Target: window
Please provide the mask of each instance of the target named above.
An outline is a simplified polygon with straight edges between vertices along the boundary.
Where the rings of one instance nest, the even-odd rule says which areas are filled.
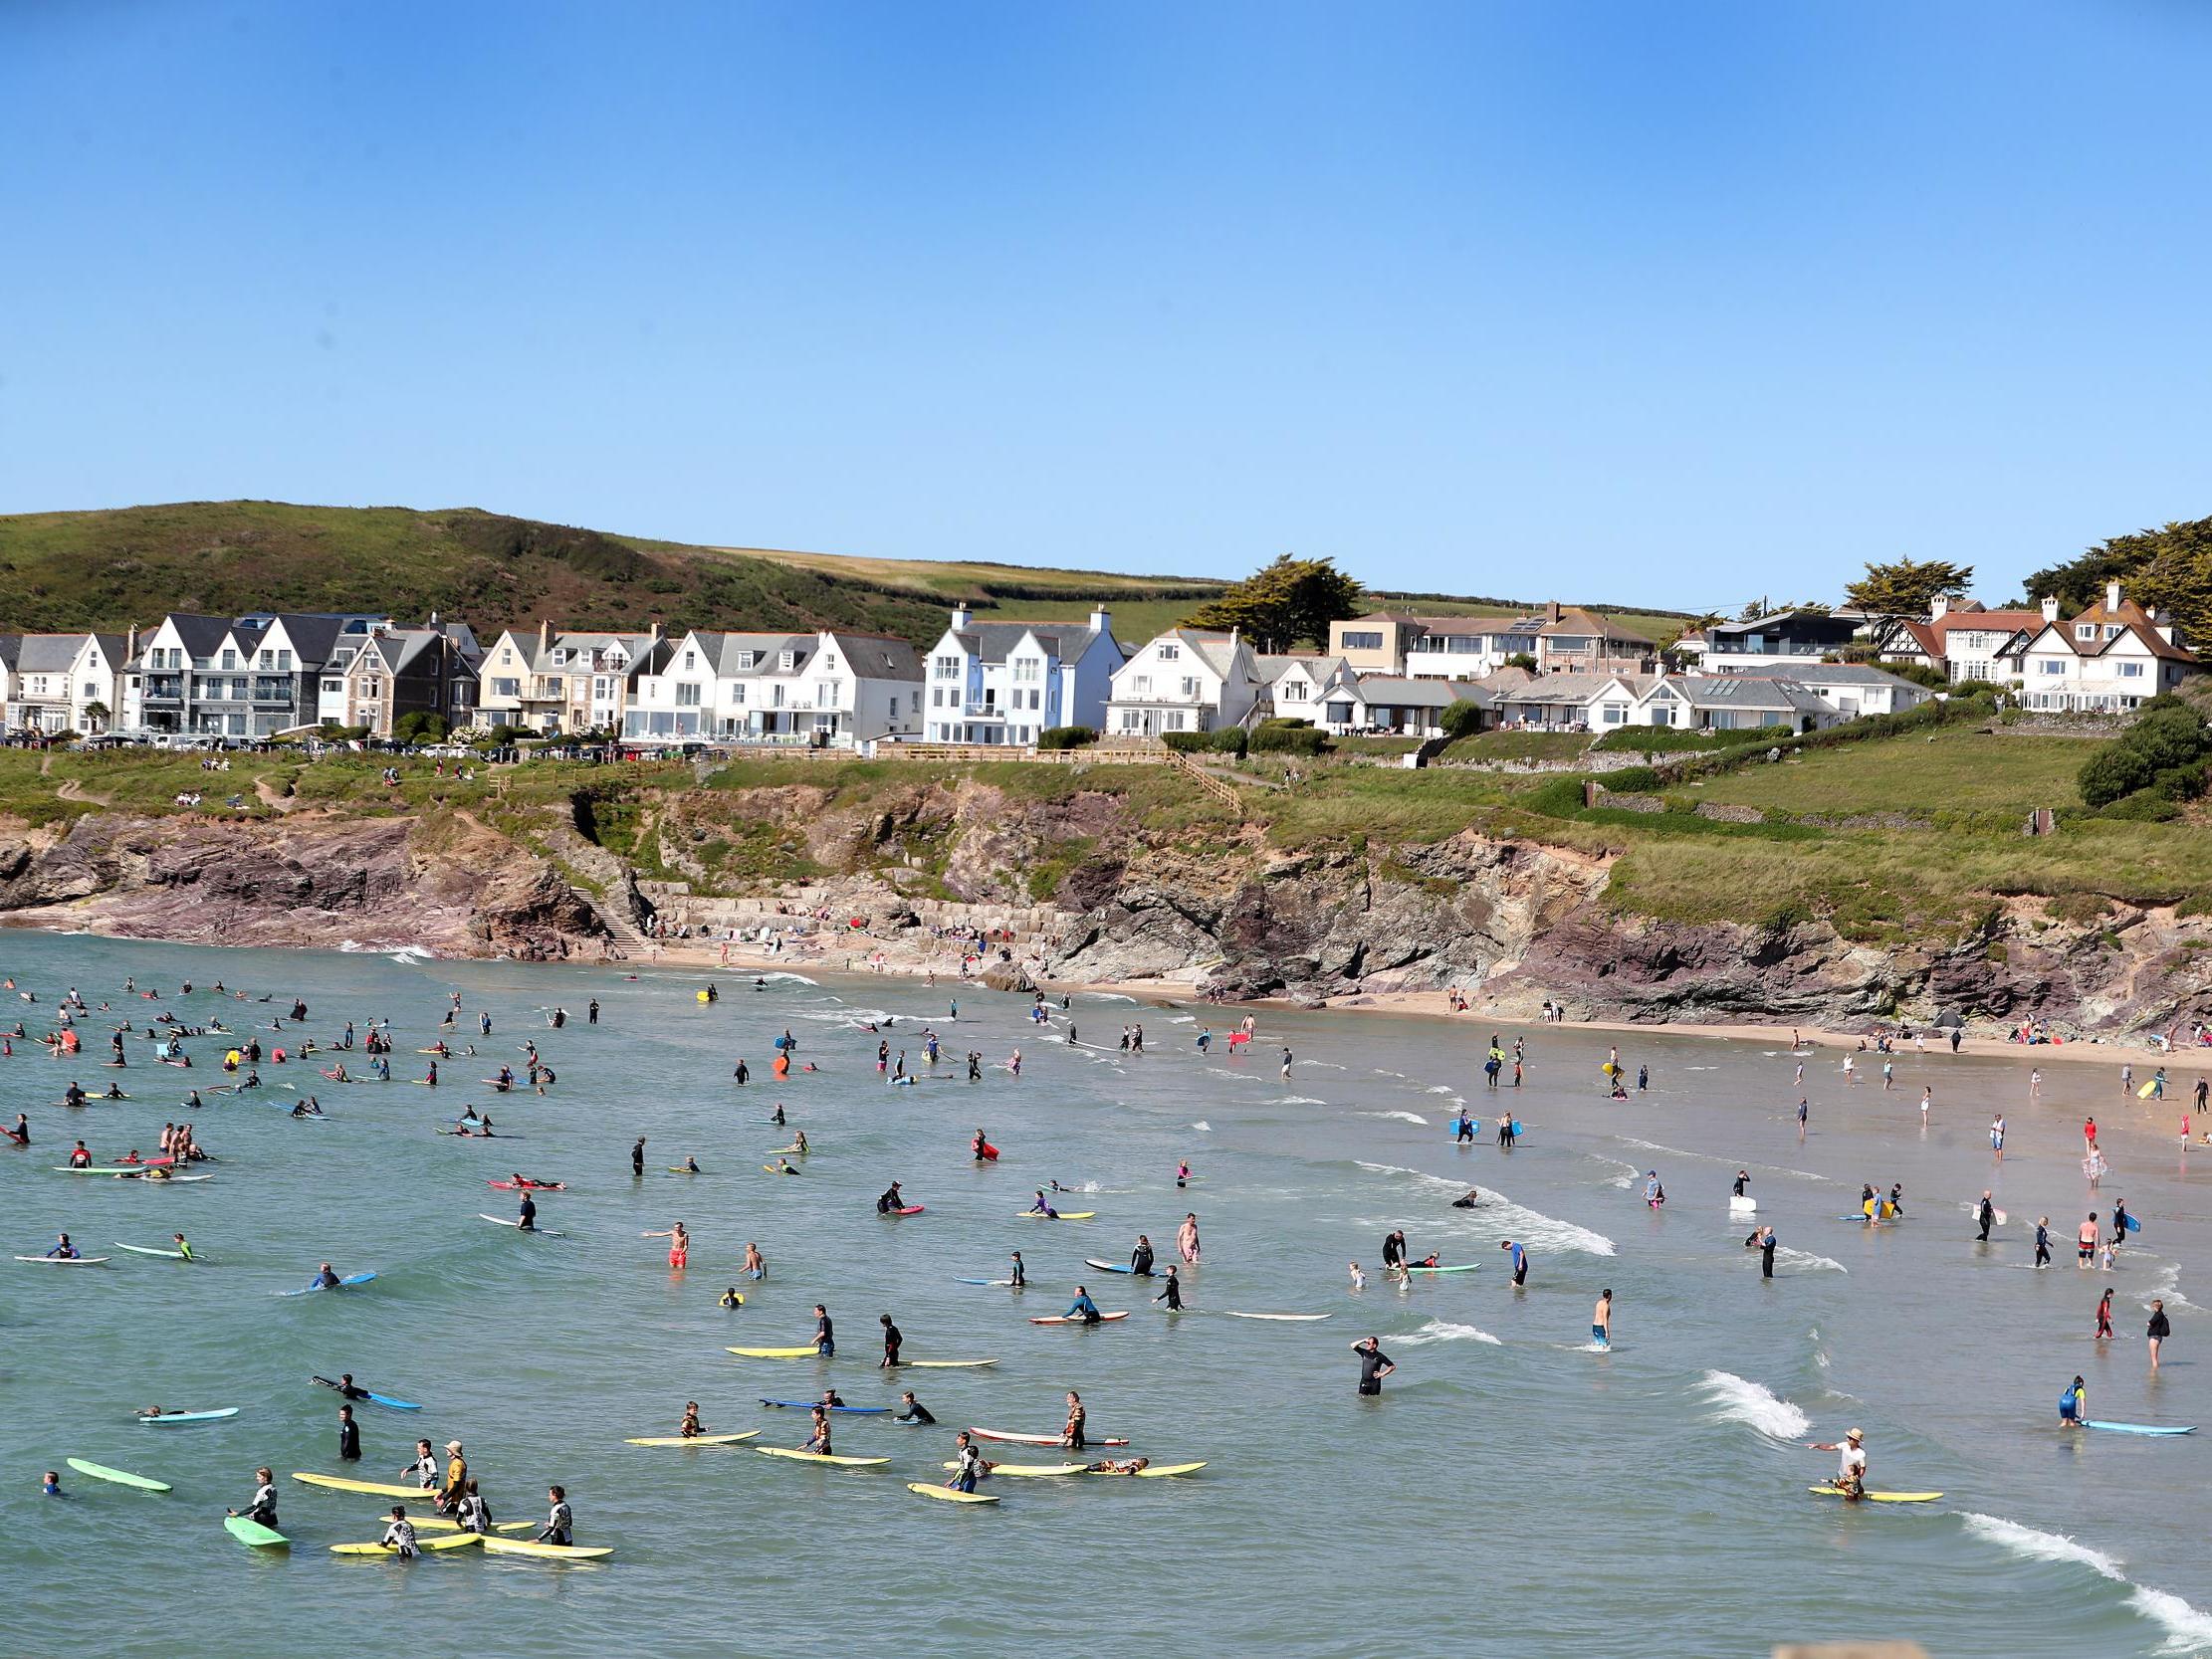
[[[1175,643],[1170,642],[1159,645],[1158,655],[1161,661],[1177,660],[1180,656],[1180,646]]]
[[[2062,675],[2065,671],[2065,665],[2063,660],[2054,658],[2038,658],[2037,662],[2038,670],[2042,675]]]
[[[700,706],[702,701],[700,684],[680,681],[675,688],[675,706],[681,708],[695,708]]]
[[[747,701],[747,687],[742,683],[732,687],[732,700],[734,704],[741,706],[745,705]]]
[[[932,672],[935,677],[943,679],[956,679],[960,677],[963,659],[958,656],[946,655],[933,658]]]
[[[1196,699],[1200,693],[1200,683],[1198,679],[1191,677],[1186,677],[1181,680],[1180,695],[1186,699]]]
[[[2139,678],[2142,674],[2143,665],[2138,661],[2121,661],[2116,664],[2117,674],[2123,678]]]
[[[1343,650],[1380,650],[1383,645],[1383,634],[1378,631],[1363,631],[1354,630],[1345,632],[1342,636]]]
[[[521,681],[515,678],[495,678],[492,682],[492,692],[495,697],[507,699],[519,699],[521,692]],[[329,689],[336,689],[333,685]]]
[[[888,719],[895,723],[899,717],[899,699],[896,694],[889,697]]]
[[[226,648],[221,653],[221,668],[228,670],[238,667],[236,650]]]
[[[343,680],[325,680],[321,682],[321,693],[328,695],[338,695],[343,693]],[[513,685],[511,681],[506,684]]]
[[[1285,701],[1308,701],[1311,696],[1311,689],[1302,682],[1293,678],[1283,683],[1282,691]]]
[[[2077,639],[2084,641],[2093,641],[2097,638],[2095,624],[2080,624],[2075,630]]]
[[[1185,728],[1185,713],[1179,710],[1169,712],[1165,719],[1164,726],[1165,729],[1181,730]]]
[[[277,659],[277,669],[281,672],[290,672],[294,669],[293,653],[289,650],[281,650],[276,653]]]
[[[772,688],[772,705],[776,708],[784,707],[785,695],[785,687],[780,683],[774,683]]]
[[[931,707],[936,708],[943,707],[944,687],[931,687]]]
[[[1140,696],[1148,696],[1151,691],[1151,678],[1147,675],[1138,675],[1133,677],[1132,684],[1133,693]]]
[[[1609,726],[1619,726],[1626,723],[1628,714],[1628,705],[1620,702],[1607,702],[1602,707],[1602,724]]]
[[[684,672],[693,672],[696,667],[696,653],[688,648],[684,653],[683,668]]]
[[[757,666],[758,652],[747,650],[738,653],[737,666],[740,670],[752,670]]]
[[[800,654],[787,650],[780,653],[778,659],[778,669],[783,672],[789,672],[795,669]]]

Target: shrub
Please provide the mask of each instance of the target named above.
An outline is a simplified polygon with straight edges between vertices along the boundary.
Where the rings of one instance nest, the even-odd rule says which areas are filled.
[[[1604,773],[1600,780],[1608,791],[1633,794],[1648,793],[1658,790],[1661,783],[1660,774],[1654,768],[1646,766],[1631,766]]]
[[[1283,717],[1279,716],[1270,718],[1260,723],[1261,726],[1266,727],[1301,728],[1310,727],[1312,724],[1309,719],[1301,717]]]
[[[1247,750],[1247,735],[1241,727],[1232,726],[1210,731],[1169,731],[1162,733],[1163,741],[1172,749],[1186,753],[1223,751],[1242,756]]]
[[[1327,734],[1309,726],[1263,726],[1249,733],[1248,749],[1252,752],[1286,752],[1314,756],[1328,752],[1332,744]]]
[[[1459,700],[1446,707],[1439,719],[1439,725],[1446,735],[1454,739],[1475,734],[1480,728],[1480,723],[1483,712],[1479,705],[1471,701]]]
[[[2167,800],[2190,799],[2204,792],[2206,781],[2205,759],[2211,746],[2200,715],[2177,700],[2161,697],[2144,704],[2139,720],[2083,764],[2076,783],[2083,800],[2093,808],[2103,808],[2157,784]]]
[[[1039,749],[1069,749],[1088,745],[1097,742],[1099,734],[1094,728],[1079,725],[1046,728],[1039,732],[1036,741]]]
[[[2098,814],[2100,818],[2147,822],[2168,822],[2182,817],[2182,809],[2176,801],[2163,794],[2160,788],[2151,785],[2128,793],[2102,806]]]

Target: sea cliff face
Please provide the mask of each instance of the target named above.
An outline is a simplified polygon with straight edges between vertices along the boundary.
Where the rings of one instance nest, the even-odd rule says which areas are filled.
[[[976,780],[934,780],[846,805],[819,788],[675,791],[649,803],[637,831],[659,877],[689,876],[693,888],[774,895],[835,889],[837,908],[879,917],[894,940],[917,897],[1020,908],[1045,923],[1004,981],[1157,982],[1163,990],[1333,1003],[1457,986],[1498,1018],[1531,1018],[1548,997],[1574,1017],[1650,1021],[1766,1021],[1835,1027],[1955,1012],[1982,1030],[2041,1017],[2068,1031],[2106,1035],[2212,1020],[2212,924],[2166,911],[2127,910],[2082,926],[2051,921],[2034,903],[1996,904],[1967,935],[1905,946],[1856,944],[1819,920],[1767,927],[1665,923],[1627,914],[1613,901],[1609,858],[1468,832],[1431,844],[1280,849],[1257,832],[1205,842],[1143,822],[1107,791],[1027,801]],[[365,817],[319,812],[250,821],[96,813],[54,831],[0,832],[0,915],[13,923],[215,943],[425,948],[438,954],[550,958],[634,945],[632,870],[563,816],[536,838],[559,863],[464,814]],[[739,835],[757,852],[744,877],[704,861]],[[597,901],[570,884],[573,872],[611,897]]]

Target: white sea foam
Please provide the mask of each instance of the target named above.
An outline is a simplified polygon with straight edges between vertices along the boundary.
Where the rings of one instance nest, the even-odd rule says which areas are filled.
[[[1120,993],[1086,993],[1096,1000],[1134,1003],[1138,1000],[1133,996]]]
[[[1432,1319],[1415,1332],[1390,1339],[1392,1346],[1413,1347],[1445,1342],[1472,1341],[1493,1346],[1502,1346],[1499,1339],[1472,1326]]]
[[[1191,1129],[1198,1132],[1211,1133],[1213,1127],[1207,1122],[1203,1120],[1192,1123]]]
[[[1629,1189],[1641,1173],[1639,1166],[1598,1154],[1592,1154],[1602,1163],[1609,1164],[1623,1172],[1608,1179],[1607,1184],[1616,1188]]]
[[[2167,1638],[2161,1652],[2174,1655],[2201,1653],[2212,1646],[2212,1616],[2174,1593],[2137,1584],[2125,1576],[2119,1559],[2066,1535],[2041,1530],[1977,1512],[1966,1512],[1961,1516],[1968,1530],[2018,1557],[2035,1562],[2069,1562],[2087,1566],[2101,1576],[2126,1588],[2129,1607],[2164,1630]]]
[[[1804,1272],[1830,1270],[1849,1275],[1849,1268],[1831,1258],[1778,1245],[1777,1254],[1786,1266],[1800,1267]]]
[[[1229,1070],[1224,1068],[1209,1066],[1207,1070],[1210,1074],[1246,1083],[1259,1083],[1265,1080],[1254,1074]]]
[[[1433,1095],[1454,1095],[1454,1089],[1448,1085],[1436,1085],[1427,1089],[1426,1093]]]
[[[1811,1420],[1803,1410],[1754,1381],[1723,1370],[1707,1370],[1697,1384],[1714,1408],[1713,1420],[1741,1422],[1773,1439],[1795,1441],[1810,1432]]]
[[[770,982],[784,981],[810,986],[817,986],[819,981],[797,973],[785,970],[775,970],[755,976]]]
[[[1302,1105],[1317,1105],[1326,1103],[1316,1098],[1293,1095],[1272,1099],[1265,1104],[1273,1106]]]
[[[1360,1111],[1353,1115],[1369,1118],[1398,1121],[1425,1127],[1429,1127],[1430,1121],[1417,1113],[1396,1111]]]
[[[1618,1254],[1614,1242],[1597,1232],[1513,1203],[1493,1186],[1484,1185],[1480,1222],[1481,1231],[1514,1238],[1532,1251],[1557,1251],[1609,1256]],[[1464,1193],[1466,1183],[1400,1166],[1354,1160],[1357,1167],[1373,1172],[1401,1175],[1456,1197]]]
[[[1812,1172],[1695,1152],[1628,1137],[1619,1137],[1619,1141],[1624,1145],[1667,1155],[1773,1173],[1793,1178],[1826,1182],[1830,1177]]]

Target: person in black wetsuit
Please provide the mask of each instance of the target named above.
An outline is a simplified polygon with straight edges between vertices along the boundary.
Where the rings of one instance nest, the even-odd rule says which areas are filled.
[[[1773,1264],[1777,1243],[1771,1226],[1760,1226],[1745,1241],[1745,1248],[1761,1250],[1761,1275],[1768,1280],[1773,1278]]]
[[[879,1214],[889,1214],[906,1207],[900,1182],[894,1181],[878,1199],[877,1208]]]
[[[934,1424],[938,1420],[918,1400],[912,1390],[902,1392],[900,1400],[901,1408],[895,1417],[895,1421],[926,1425]]]
[[[1402,1230],[1395,1230],[1386,1236],[1382,1248],[1383,1261],[1386,1273],[1402,1265],[1406,1255],[1406,1241]]]
[[[644,1150],[647,1140],[643,1137],[639,1137],[634,1143],[631,1154],[633,1176],[641,1177],[644,1171]]]
[[[350,1404],[341,1404],[338,1409],[337,1446],[337,1456],[342,1461],[358,1461],[361,1455],[358,1430]]]
[[[1154,1252],[1147,1236],[1140,1234],[1131,1256],[1131,1271],[1134,1276],[1148,1277],[1153,1276],[1154,1262]],[[1170,1272],[1171,1278],[1175,1272],[1171,1266]]]
[[[1381,1349],[1378,1338],[1371,1337],[1357,1341],[1350,1346],[1360,1356],[1360,1377],[1356,1391],[1363,1395],[1380,1395],[1382,1379],[1396,1370],[1395,1362]]]
[[[879,1323],[882,1329],[883,1355],[878,1368],[896,1368],[900,1363],[900,1350],[903,1344],[903,1335],[888,1314],[879,1315]]]
[[[1181,1311],[1183,1307],[1180,1281],[1177,1267],[1172,1264],[1168,1268],[1163,1290],[1153,1300],[1157,1302],[1165,1301],[1168,1311]]]
[[[537,1206],[527,1190],[521,1194],[518,1227],[524,1231],[536,1231]]]
[[[1016,1288],[1026,1287],[1025,1269],[1020,1252],[1015,1250],[1011,1255],[1011,1285]]]

